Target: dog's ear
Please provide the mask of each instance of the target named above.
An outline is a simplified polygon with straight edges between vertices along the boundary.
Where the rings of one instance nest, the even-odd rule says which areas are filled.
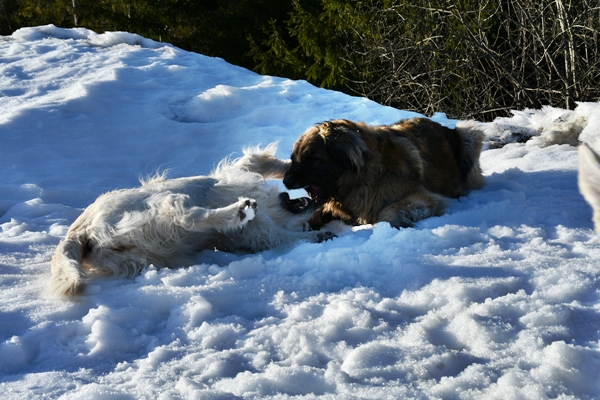
[[[352,125],[331,123],[329,133],[326,137],[325,142],[327,153],[333,160],[345,168],[360,171],[364,165],[368,157],[369,150],[360,133],[358,127]]]

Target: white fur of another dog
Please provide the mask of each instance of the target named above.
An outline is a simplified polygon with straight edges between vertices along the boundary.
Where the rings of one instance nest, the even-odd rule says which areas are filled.
[[[331,234],[308,230],[307,222],[315,208],[309,207],[301,213],[292,213],[282,206],[279,189],[276,185],[267,183],[265,179],[281,179],[289,161],[275,159],[276,143],[261,149],[259,147],[244,149],[244,156],[235,160],[224,159],[210,175],[171,179],[160,176],[143,182],[140,188],[118,190],[104,194],[85,210],[69,229],[65,238],[60,243],[52,260],[50,289],[57,296],[81,294],[87,280],[95,275],[132,276],[151,264],[157,267],[176,267],[190,264],[193,256],[205,249],[216,249],[231,252],[255,252],[288,244],[301,239],[316,242],[329,238]]]
[[[596,232],[600,234],[600,157],[591,148],[584,144],[579,146],[579,163],[578,180],[580,191],[585,199],[591,206],[593,210],[593,220]]]

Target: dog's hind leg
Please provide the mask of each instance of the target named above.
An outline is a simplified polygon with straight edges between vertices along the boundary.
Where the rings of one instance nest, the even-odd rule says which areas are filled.
[[[65,239],[60,242],[56,250],[56,252],[51,262],[51,270],[52,276],[50,282],[50,289],[53,294],[57,296],[71,296],[79,294],[83,291],[85,284],[85,272],[81,263],[83,257],[85,252],[85,238],[74,235],[68,235]]]
[[[417,222],[425,218],[442,215],[447,206],[448,202],[446,198],[427,191],[423,189],[404,198],[400,201],[392,204],[381,211],[379,215],[378,221],[386,221],[396,228],[405,227],[412,227]]]
[[[257,210],[257,203],[255,200],[241,197],[238,202],[225,207],[210,209],[199,207],[192,207],[188,209],[183,213],[179,215],[175,223],[185,229],[192,231],[199,231],[209,229],[213,229],[222,232],[242,227],[249,221],[253,219]]]

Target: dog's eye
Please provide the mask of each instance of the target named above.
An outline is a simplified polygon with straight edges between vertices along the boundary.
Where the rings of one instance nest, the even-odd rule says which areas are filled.
[[[311,163],[314,164],[318,164],[327,163],[328,161],[328,159],[324,157],[316,156],[311,159]]]
[[[305,155],[307,156],[303,157],[302,162],[309,163],[315,163],[323,161],[323,158],[316,155],[311,154],[309,155]]]

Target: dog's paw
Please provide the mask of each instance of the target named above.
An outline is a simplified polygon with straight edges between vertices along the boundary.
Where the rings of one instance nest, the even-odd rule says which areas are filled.
[[[317,243],[320,243],[329,240],[334,240],[332,239],[338,236],[332,232],[328,231],[320,231],[316,233]]]
[[[240,222],[239,221],[240,227],[244,225],[255,217],[257,208],[257,204],[256,200],[252,199],[245,198],[241,198],[239,202],[238,215]]]

